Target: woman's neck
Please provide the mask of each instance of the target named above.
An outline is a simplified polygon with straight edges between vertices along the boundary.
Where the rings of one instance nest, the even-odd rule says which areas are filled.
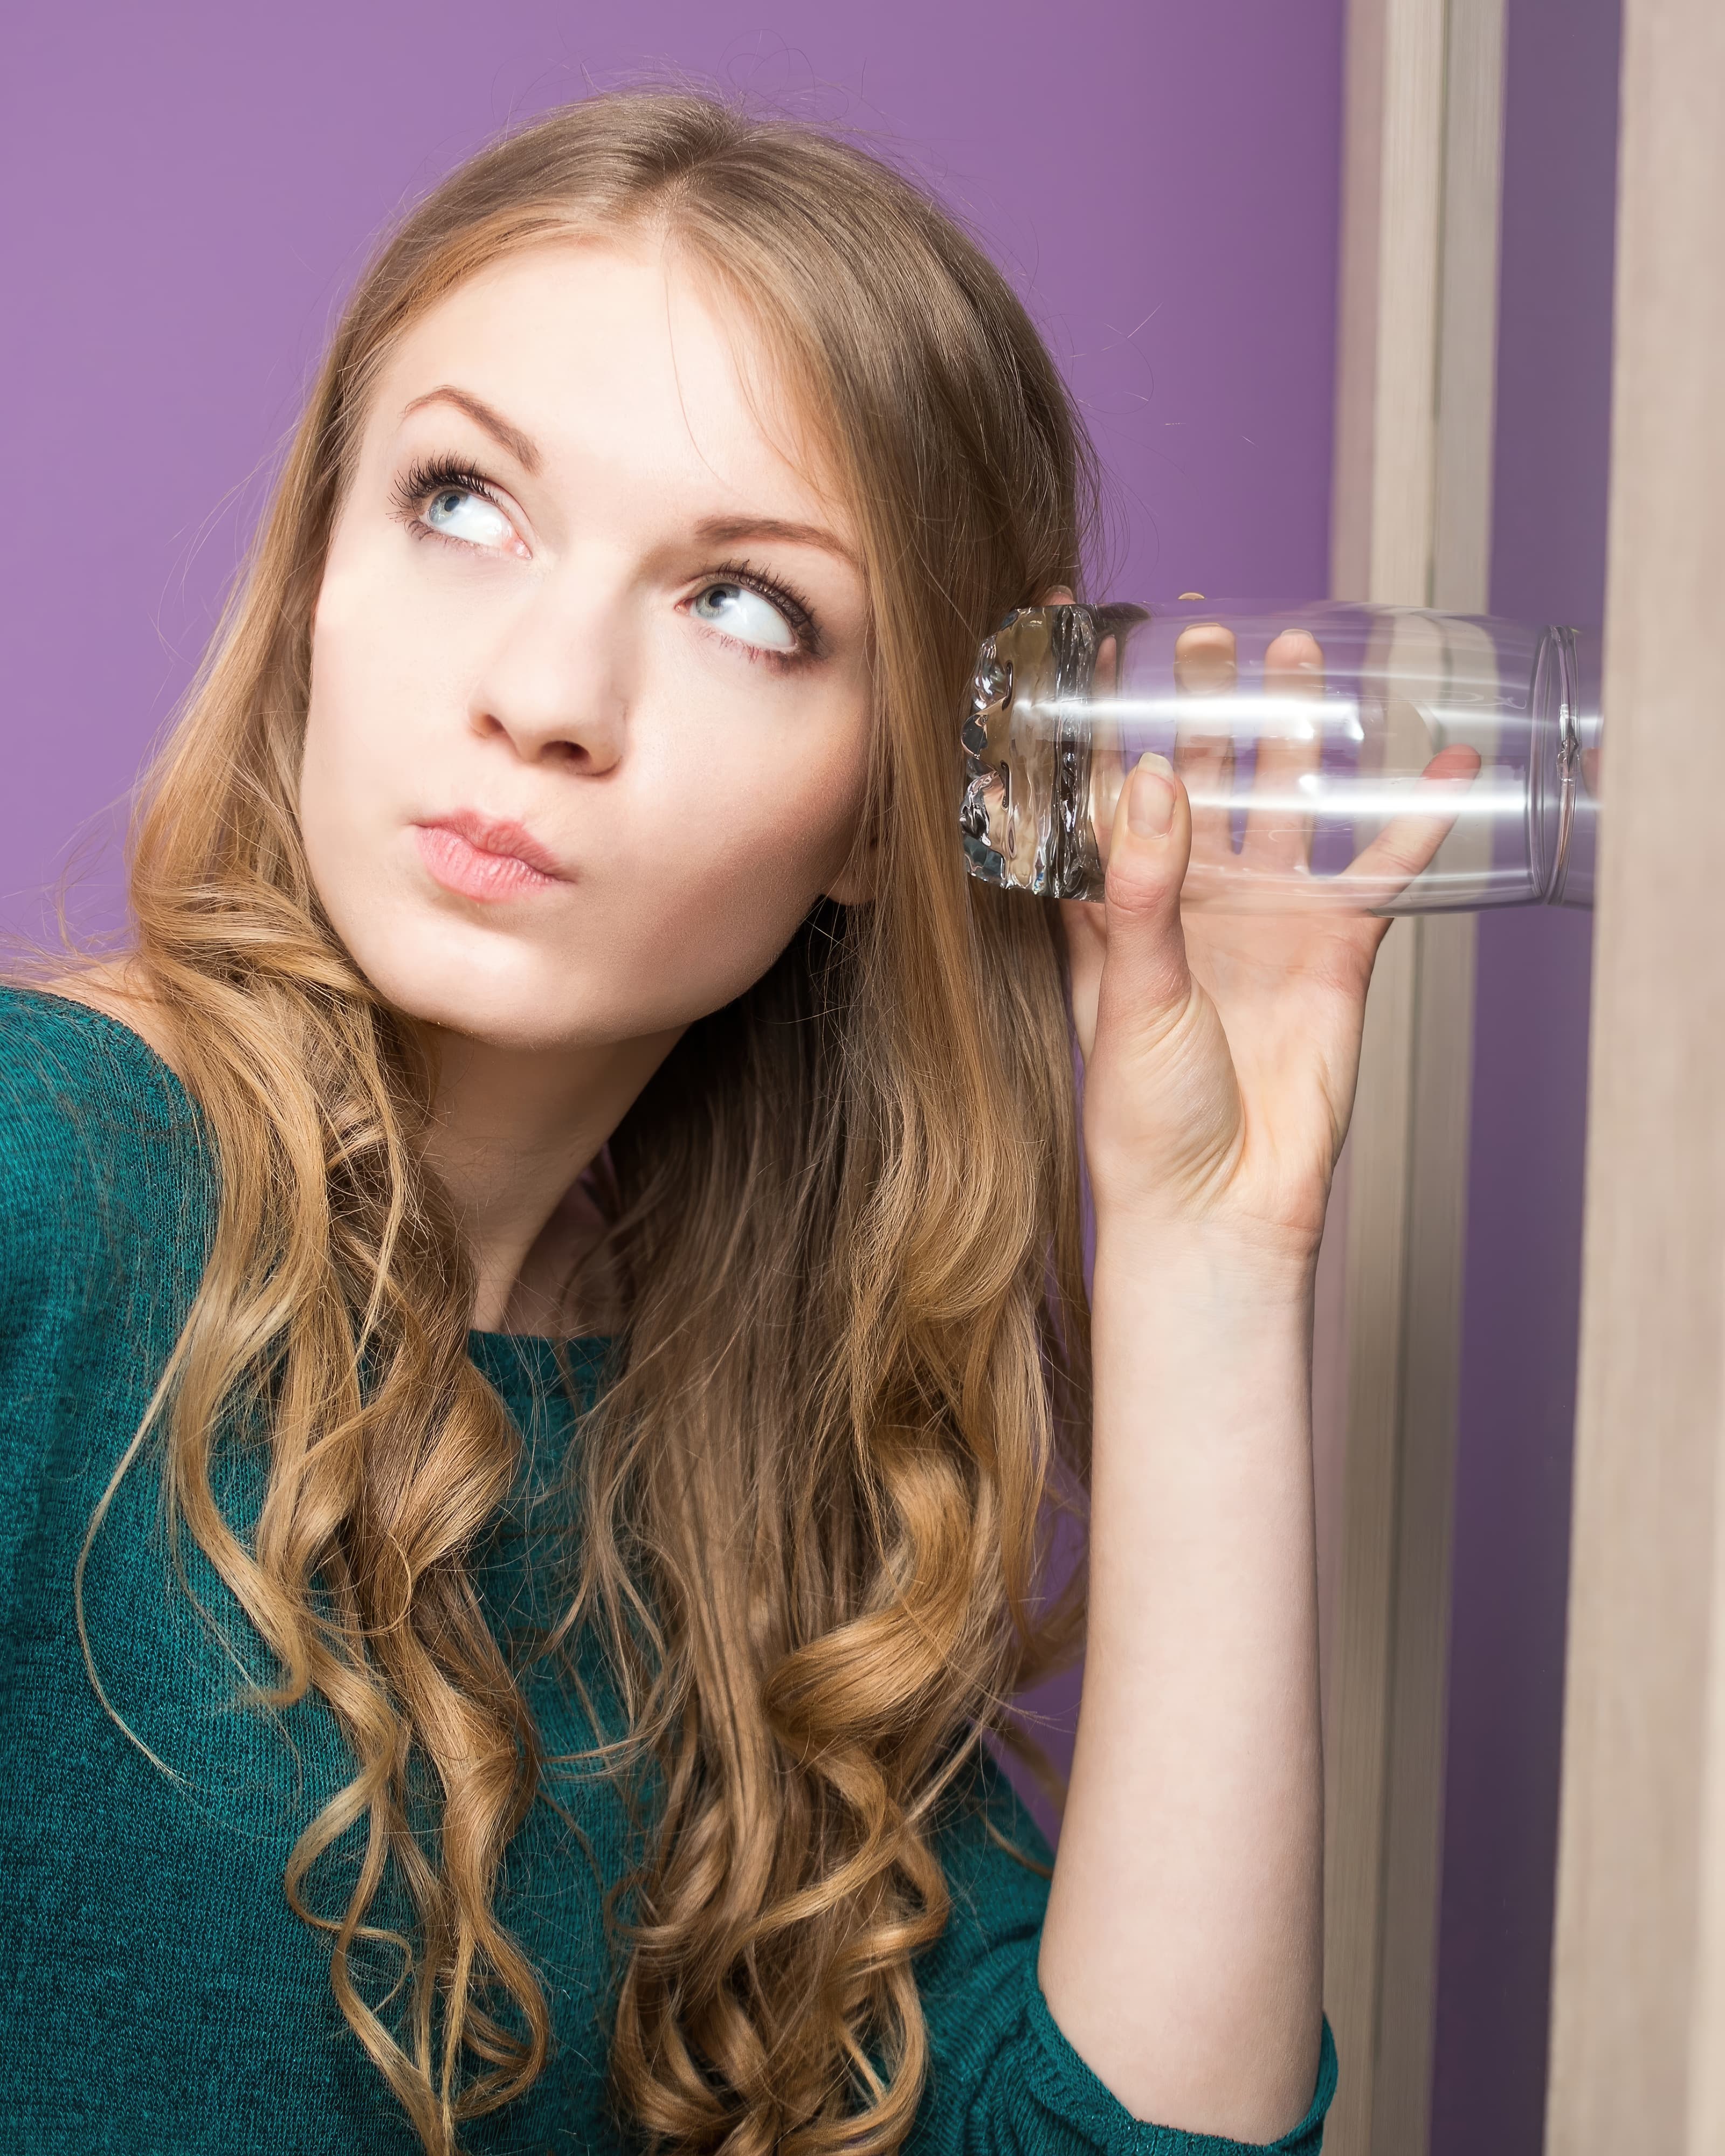
[[[477,1281],[474,1324],[480,1330],[552,1333],[581,1328],[580,1315],[567,1307],[567,1286],[577,1264],[603,1230],[597,1209],[579,1187],[580,1179],[679,1036],[674,1031],[578,1051],[506,1049],[444,1031],[435,1036],[439,1077],[426,1156],[454,1200],[474,1258]]]

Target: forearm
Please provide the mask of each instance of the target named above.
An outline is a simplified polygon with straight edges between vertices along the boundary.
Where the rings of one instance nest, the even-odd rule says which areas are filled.
[[[1092,1321],[1096,1384],[1089,1644],[1076,1753],[1041,1951],[1040,1976],[1051,2014],[1081,2056],[1137,2117],[1263,2142],[1295,2125],[1309,2103],[1318,2052],[1322,1974],[1322,1780],[1309,1414],[1309,1277],[1303,1265],[1250,1263],[1226,1242],[1196,1235],[1158,1251],[1105,1220],[1099,1240]]]

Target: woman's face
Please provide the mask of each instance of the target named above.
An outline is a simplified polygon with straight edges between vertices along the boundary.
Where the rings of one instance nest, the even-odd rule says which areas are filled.
[[[318,599],[300,812],[314,883],[337,932],[373,985],[412,1017],[513,1047],[593,1046],[675,1029],[731,999],[765,972],[819,896],[856,896],[845,879],[863,799],[871,721],[865,588],[845,516],[790,450],[792,413],[750,332],[658,252],[572,241],[515,254],[459,288],[405,336],[377,384]]]

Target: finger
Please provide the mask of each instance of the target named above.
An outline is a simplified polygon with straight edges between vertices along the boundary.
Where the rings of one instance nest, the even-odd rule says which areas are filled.
[[[1192,991],[1178,902],[1192,846],[1191,813],[1184,788],[1166,758],[1146,753],[1134,769],[1117,809],[1106,895],[1106,962],[1101,980],[1098,1029],[1122,1019],[1137,1029],[1155,1025],[1159,1016],[1183,1009]]]
[[[1394,818],[1336,880],[1338,896],[1363,908],[1378,908],[1393,902],[1431,863],[1455,822],[1464,798],[1481,769],[1481,760],[1476,749],[1457,743],[1440,751],[1426,766],[1409,798],[1409,808]]]
[[[1175,686],[1183,694],[1194,696],[1231,692],[1237,678],[1236,643],[1233,632],[1224,623],[1208,622],[1191,624],[1181,632],[1174,649]]]
[[[1242,847],[1242,859],[1259,870],[1285,874],[1305,869],[1311,857],[1312,820],[1301,783],[1317,770],[1322,746],[1322,702],[1324,685],[1322,651],[1310,632],[1291,629],[1271,641],[1264,660],[1262,722],[1259,732],[1255,773]]]
[[[1206,726],[1201,708],[1205,699],[1232,696],[1237,683],[1237,656],[1235,634],[1222,623],[1198,623],[1183,630],[1175,644],[1173,670],[1177,695],[1192,706],[1190,716],[1183,715],[1177,734],[1173,763],[1186,787],[1190,803],[1193,857],[1209,865],[1232,857],[1233,847],[1230,822],[1234,772],[1232,729],[1217,721]]]

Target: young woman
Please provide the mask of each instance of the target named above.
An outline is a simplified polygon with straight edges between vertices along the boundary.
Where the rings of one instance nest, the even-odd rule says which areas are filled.
[[[361,283],[311,398],[243,588],[148,788],[135,839],[130,956],[0,996],[0,1557],[8,2148],[177,2152],[536,2150],[1316,2151],[1335,2070],[1320,2011],[1320,1779],[1307,1370],[1311,1276],[1380,923],[1323,918],[1183,929],[1177,895],[1193,834],[1183,787],[1153,762],[1131,777],[1114,826],[1107,908],[1056,911],[967,881],[955,829],[958,711],[977,639],[1008,609],[1076,584],[1088,460],[1056,373],[1001,277],[927,200],[854,148],[682,95],[599,97],[476,158],[410,217]],[[1050,1517],[1088,1491],[1087,1661],[1076,1757],[1054,1869],[982,1748],[1014,1691],[1076,1637],[1078,1610],[1044,1586]],[[1082,1279],[1073,1024],[1096,1231],[1092,1296]],[[1309,682],[1312,648],[1288,639],[1276,663]]]

